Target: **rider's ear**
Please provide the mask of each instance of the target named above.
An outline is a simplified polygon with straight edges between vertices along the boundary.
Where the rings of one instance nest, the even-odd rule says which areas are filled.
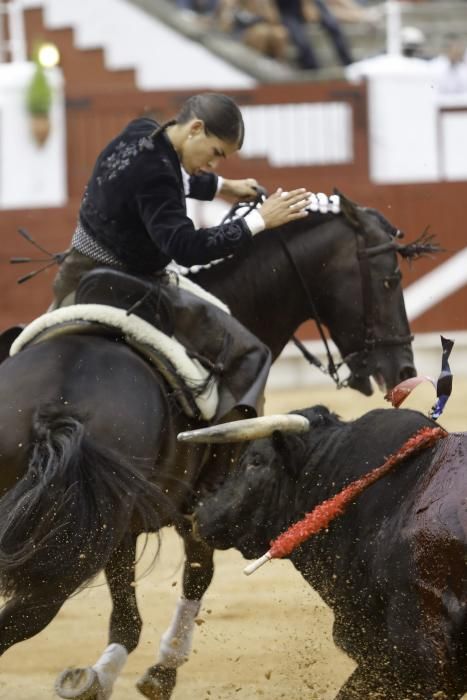
[[[190,134],[194,135],[198,135],[204,131],[204,124],[203,120],[196,118],[191,121],[190,126]]]

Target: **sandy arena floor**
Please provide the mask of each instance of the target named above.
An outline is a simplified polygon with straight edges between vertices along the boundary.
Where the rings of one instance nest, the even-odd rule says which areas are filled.
[[[207,594],[200,617],[204,622],[197,627],[192,658],[179,672],[179,681],[173,700],[252,700],[263,697],[269,700],[331,700],[353,667],[352,661],[334,647],[330,637],[332,615],[316,594],[306,585],[288,562],[275,561],[247,579],[242,573],[245,562],[237,552],[217,552],[215,580]],[[52,700],[55,675],[69,665],[88,665],[94,663],[106,645],[109,602],[106,588],[100,582],[66,603],[53,622],[38,636],[10,649],[0,661],[0,700]],[[153,662],[160,635],[166,628],[179,593],[182,556],[181,546],[172,530],[165,530],[160,560],[152,573],[138,582],[138,596],[144,624],[140,645],[131,657],[115,689],[112,700],[128,700],[140,697],[134,686],[136,679]],[[353,418],[376,406],[388,407],[380,395],[367,400],[348,390],[337,391],[331,388],[269,395],[266,407],[268,414],[323,403],[345,418]],[[467,427],[466,394],[467,380],[455,380],[453,395],[441,422],[447,429],[464,431]],[[404,405],[427,412],[433,401],[433,387],[422,385]]]

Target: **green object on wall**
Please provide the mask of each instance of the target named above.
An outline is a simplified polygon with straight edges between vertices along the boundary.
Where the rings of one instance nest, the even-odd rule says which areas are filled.
[[[27,109],[30,114],[37,115],[48,115],[52,100],[52,90],[45,72],[43,68],[40,64],[36,63],[35,71],[27,90],[26,101]]]

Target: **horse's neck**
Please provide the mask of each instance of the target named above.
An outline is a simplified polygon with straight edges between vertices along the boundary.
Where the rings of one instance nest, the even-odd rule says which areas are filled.
[[[270,348],[274,359],[278,356],[297,328],[308,317],[303,291],[291,264],[279,242],[277,232],[268,231],[254,240],[254,245],[247,253],[215,267],[194,278],[204,287],[215,294],[229,306],[234,316]],[[287,243],[293,248],[293,240]],[[304,262],[308,273],[310,267]]]
[[[235,316],[270,348],[275,360],[302,322],[314,318],[314,310],[325,323],[329,313],[328,302],[336,297],[336,288],[341,286],[340,270],[344,267],[342,257],[348,257],[348,246],[354,244],[349,225],[343,216],[330,218],[325,215],[321,224],[305,219],[290,224],[286,227],[265,232],[256,236],[250,249],[200,276],[200,283],[227,303]],[[286,243],[289,255],[285,250],[280,238]],[[321,293],[326,287],[326,295]]]

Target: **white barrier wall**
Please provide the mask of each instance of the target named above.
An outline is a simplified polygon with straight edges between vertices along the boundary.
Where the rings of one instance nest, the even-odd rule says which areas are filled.
[[[30,118],[25,106],[27,88],[35,69],[34,63],[26,62],[0,64],[0,209],[21,209],[63,206],[67,201],[66,180],[66,126],[63,87],[63,77],[60,69],[49,69],[47,74],[53,89],[53,99],[50,113],[51,127],[49,136],[44,145],[38,146],[31,133]]]
[[[368,125],[370,179],[377,184],[426,182],[440,180],[438,146],[438,112],[437,97],[428,61],[391,55],[383,55],[348,66],[345,73],[352,81],[366,78],[368,85]]]
[[[450,181],[467,180],[467,93],[442,95],[438,96],[439,118],[440,173],[441,179]]]

